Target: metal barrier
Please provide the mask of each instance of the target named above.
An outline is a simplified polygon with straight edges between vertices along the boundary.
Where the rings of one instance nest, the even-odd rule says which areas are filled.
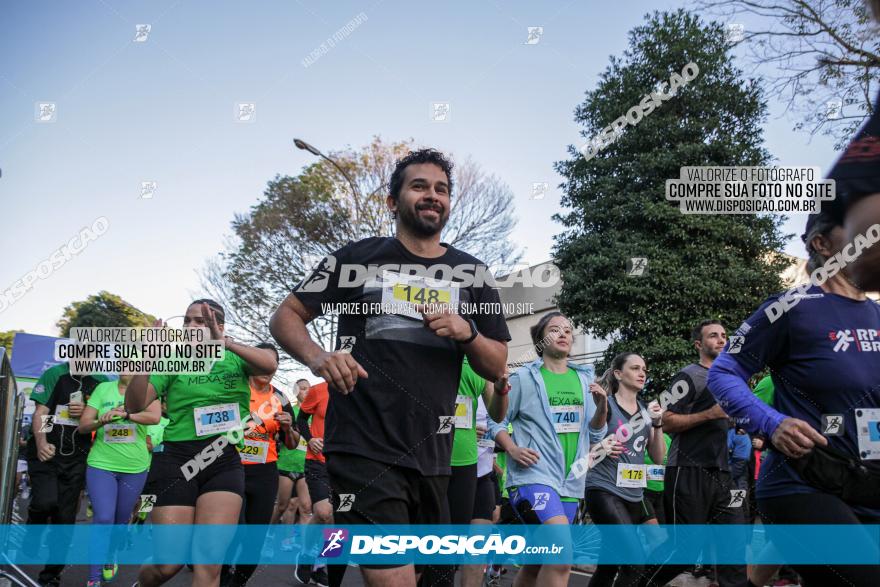
[[[8,353],[4,347],[0,347],[0,454],[2,458],[0,462],[0,524],[10,524],[12,519],[12,510],[17,488],[15,484],[17,460],[19,451],[19,438],[22,415],[25,403],[24,395],[17,388],[16,381],[8,359]]]
[[[18,489],[15,482],[17,461],[19,454],[19,438],[22,416],[26,400],[23,393],[18,390],[15,378],[10,365],[7,350],[0,346],[0,454],[2,458],[0,462],[0,524],[7,525],[12,521],[13,503]],[[20,568],[12,563],[8,553],[2,552],[0,556],[0,585],[14,584],[20,587],[39,587],[39,585]]]

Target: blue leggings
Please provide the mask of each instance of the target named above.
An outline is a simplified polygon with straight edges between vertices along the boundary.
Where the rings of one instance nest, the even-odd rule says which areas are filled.
[[[86,472],[86,484],[93,511],[93,524],[128,524],[135,504],[139,498],[149,471],[138,473],[118,473],[88,466]],[[91,546],[95,552],[107,553],[107,560],[112,561],[112,555],[109,551],[110,536],[105,533],[95,533]],[[102,565],[90,565],[89,581],[98,581],[102,579]]]

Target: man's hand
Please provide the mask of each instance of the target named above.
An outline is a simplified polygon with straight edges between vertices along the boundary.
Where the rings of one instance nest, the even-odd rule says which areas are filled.
[[[438,336],[452,339],[456,341],[464,341],[471,337],[471,329],[470,324],[454,311],[452,307],[446,304],[442,304],[439,309],[435,306],[429,307],[425,305],[420,305],[416,306],[416,310],[422,314],[425,326],[429,328]]]
[[[764,448],[764,440],[760,437],[753,437],[751,441],[752,447],[757,450],[763,450]]]
[[[280,425],[284,430],[289,430],[292,424],[292,420],[291,415],[285,412],[280,413],[275,415],[275,419]]]
[[[367,378],[368,374],[358,362],[354,359],[350,353],[340,352],[328,352],[324,351],[318,357],[308,365],[313,374],[326,380],[333,387],[343,394],[347,394],[353,391],[358,378]]]
[[[80,403],[70,403],[68,406],[70,418],[78,419],[81,416],[84,409],[84,404]]]
[[[314,437],[308,441],[308,448],[316,455],[322,454],[323,448],[323,438]]]
[[[726,419],[729,417],[717,403],[707,411],[707,419],[711,420],[718,419]]]
[[[487,426],[481,424],[477,424],[475,428],[476,432],[476,436],[478,440],[483,439],[485,436],[488,430]]]
[[[205,324],[209,330],[212,340],[225,340],[213,309],[206,303],[201,303],[201,313]]]
[[[493,386],[496,393],[500,393],[505,390],[509,390],[510,386],[509,382],[510,374],[509,369],[505,367],[505,372],[503,376],[494,382]]]
[[[507,451],[511,458],[521,466],[528,467],[537,463],[540,458],[540,454],[532,449],[521,447],[516,447]]]
[[[595,382],[590,383],[589,389],[596,407],[600,409],[607,404],[607,391],[601,386]]]
[[[786,417],[773,433],[771,440],[772,444],[785,455],[794,458],[800,458],[808,454],[816,445],[827,446],[828,440],[807,423],[799,419]]]
[[[42,443],[38,443],[37,450],[38,459],[42,462],[46,462],[52,459],[55,455],[56,450],[54,445],[46,442]]]

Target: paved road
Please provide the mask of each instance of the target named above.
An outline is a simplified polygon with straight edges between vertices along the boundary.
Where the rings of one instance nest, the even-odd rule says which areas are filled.
[[[266,565],[258,567],[249,584],[250,587],[259,587],[271,585],[284,586],[301,585],[292,578],[292,567],[283,565]],[[62,587],[83,586],[87,583],[87,573],[85,567],[67,567],[62,576]],[[137,567],[121,567],[117,580],[113,584],[121,587],[130,587],[136,579],[137,573]],[[697,579],[685,574],[676,579],[672,584],[677,587],[707,587],[711,584],[705,578]],[[173,580],[166,584],[170,587],[185,587],[191,584],[192,573],[185,567]],[[345,587],[364,585],[357,569],[349,568],[343,583]],[[589,575],[582,573],[572,573],[569,583],[570,586],[586,587],[589,582]],[[502,579],[502,586],[510,586],[515,575],[515,569],[511,569]],[[39,571],[39,568],[27,567],[28,575],[35,579]]]
[[[286,586],[301,585],[293,579],[293,567],[289,565],[260,565],[249,583],[249,587],[276,586]],[[81,587],[87,584],[87,566],[71,566],[66,568],[62,576],[62,587]],[[135,565],[121,567],[118,576],[113,584],[119,587],[129,587],[136,581],[138,569]],[[675,587],[708,587],[711,583],[705,579],[696,579],[684,573],[671,584]],[[192,573],[185,568],[166,584],[170,587],[184,587],[191,585]],[[364,585],[357,569],[349,568],[343,583],[344,587]],[[569,582],[569,586],[586,587],[589,582],[590,574],[573,571]],[[516,572],[516,568],[509,568],[507,573],[503,576],[501,586],[511,586]],[[20,520],[26,511],[26,504],[17,499],[14,518]],[[35,580],[41,567],[23,567],[27,575]],[[84,507],[78,516],[77,523],[89,523]],[[6,587],[1,580],[0,587]]]

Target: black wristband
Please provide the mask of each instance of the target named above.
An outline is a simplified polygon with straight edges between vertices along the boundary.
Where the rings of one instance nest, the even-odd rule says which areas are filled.
[[[462,345],[468,344],[475,340],[479,334],[475,321],[472,319],[466,319],[471,328],[471,336],[467,339],[458,343]]]

